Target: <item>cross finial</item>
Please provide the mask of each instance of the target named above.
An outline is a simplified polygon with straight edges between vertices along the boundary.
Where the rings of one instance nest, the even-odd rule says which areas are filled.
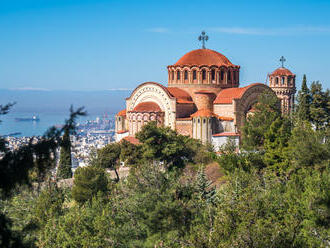
[[[283,57],[285,56],[281,56],[280,60],[278,61],[280,61],[282,65],[282,69],[284,66],[284,62],[287,60]]]
[[[207,36],[205,31],[202,31],[201,35],[197,38],[199,39],[197,40],[202,41],[202,48],[205,49],[205,43],[208,39],[210,37]]]

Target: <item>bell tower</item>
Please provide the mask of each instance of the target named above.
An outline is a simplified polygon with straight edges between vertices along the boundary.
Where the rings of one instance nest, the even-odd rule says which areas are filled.
[[[284,63],[286,60],[283,56],[280,58],[281,66],[281,67],[277,69],[269,75],[269,85],[270,87],[275,93],[280,100],[281,102],[281,109],[283,114],[292,114],[294,110],[294,97],[296,90],[295,81],[296,75],[291,72],[291,71],[284,67]]]

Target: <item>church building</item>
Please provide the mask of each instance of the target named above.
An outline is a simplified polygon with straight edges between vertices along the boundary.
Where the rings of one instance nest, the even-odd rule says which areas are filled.
[[[224,55],[214,50],[206,49],[204,43],[208,38],[203,31],[199,38],[203,43],[203,48],[191,51],[182,56],[177,62],[167,67],[168,73],[168,86],[155,82],[146,82],[137,86],[126,100],[126,108],[116,114],[116,142],[124,138],[134,143],[134,135],[141,130],[142,126],[151,121],[155,121],[160,126],[166,126],[176,130],[179,134],[186,135],[199,140],[213,144],[216,149],[228,141],[226,139],[233,138],[239,145],[241,129],[247,116],[253,111],[259,95],[266,91],[276,94],[281,101],[281,106],[283,113],[290,113],[293,109],[295,89],[295,75],[283,66],[285,59],[281,57],[282,66],[269,75],[269,86],[262,83],[253,83],[240,88],[240,66],[234,64]]]

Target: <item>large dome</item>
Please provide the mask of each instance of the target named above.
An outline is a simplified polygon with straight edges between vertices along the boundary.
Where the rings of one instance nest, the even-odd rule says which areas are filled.
[[[178,60],[175,64],[175,66],[191,65],[202,66],[200,65],[213,66],[211,65],[220,66],[234,66],[229,60],[229,59],[222,54],[213,50],[209,49],[196,49],[198,50],[194,50],[187,53]]]

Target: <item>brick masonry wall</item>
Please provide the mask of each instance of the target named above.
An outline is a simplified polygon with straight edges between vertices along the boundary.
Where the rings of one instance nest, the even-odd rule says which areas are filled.
[[[192,137],[192,120],[188,120],[186,121],[177,121],[176,124],[176,129],[179,134]]]

